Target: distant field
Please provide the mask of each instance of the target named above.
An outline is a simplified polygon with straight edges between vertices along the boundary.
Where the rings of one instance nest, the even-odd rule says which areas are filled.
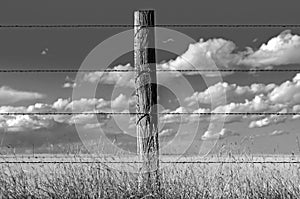
[[[212,156],[204,158],[190,157],[185,157],[178,159],[174,156],[163,156],[161,166],[161,187],[160,192],[155,192],[145,189],[138,189],[137,178],[137,174],[129,171],[135,171],[139,163],[128,163],[138,159],[130,157],[98,157],[98,159],[85,155],[78,156],[66,155],[44,155],[28,156],[29,155],[1,156],[0,161],[0,195],[4,198],[102,198],[151,198],[155,197],[168,198],[300,198],[300,156],[226,156],[220,157]],[[177,161],[177,163],[171,163],[169,162]],[[55,162],[66,162],[64,163],[54,163]],[[282,163],[290,161],[292,163]],[[200,163],[190,163],[192,162],[202,162]],[[120,163],[122,161],[127,163]]]

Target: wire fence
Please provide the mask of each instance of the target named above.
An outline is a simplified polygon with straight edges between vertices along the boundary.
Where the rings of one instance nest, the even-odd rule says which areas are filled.
[[[0,28],[5,29],[18,29],[22,28],[33,29],[59,29],[63,28],[74,29],[105,28],[132,28],[136,27],[136,25],[130,24],[2,24],[1,23]],[[157,24],[153,26],[146,26],[149,27],[167,27],[172,28],[170,27],[177,28],[299,28],[300,24]],[[141,27],[140,25],[137,27]]]
[[[291,116],[300,115],[300,112],[198,112],[160,112],[156,114],[163,115],[270,115],[287,116]],[[4,116],[7,115],[145,115],[150,114],[152,113],[147,113],[127,112],[27,112],[0,112],[0,115]]]
[[[0,30],[27,29],[89,29],[112,28],[133,28],[136,26],[132,24],[0,24]],[[181,28],[300,28],[300,24],[157,24],[158,25],[148,27]],[[27,66],[23,69],[0,69],[0,73],[78,73],[101,72],[105,73],[136,72],[138,71],[134,69],[126,69],[122,70],[118,69],[66,69],[77,66],[69,66],[64,69],[27,69],[30,68],[41,68],[41,66]],[[17,115],[141,115],[139,114],[146,115],[150,113],[123,112],[0,112],[0,116]],[[246,72],[300,72],[300,69],[263,69],[252,68],[248,69],[178,69],[170,70],[158,69],[156,72],[203,72]],[[136,161],[61,161],[39,161],[41,160],[33,161],[8,161],[0,160],[0,164],[128,164],[143,163]],[[191,112],[178,112],[174,113],[170,112],[159,113],[159,115],[197,115],[201,116],[220,115],[277,115],[286,116],[293,115],[291,116],[300,115],[300,113],[292,112],[285,113],[279,112],[205,112],[201,113]],[[300,161],[161,161],[162,164],[299,164]],[[42,67],[47,68],[55,68],[52,66]],[[99,68],[100,67],[92,67],[94,68]]]
[[[125,72],[123,73],[130,72],[138,72],[137,70],[131,69],[123,69],[125,70],[117,69],[86,69],[88,70],[80,69],[29,69],[0,69],[0,73],[81,73],[96,72],[111,73],[118,72],[116,73]],[[178,69],[170,70],[172,69],[167,70],[163,70],[159,69],[161,70],[156,70],[156,72],[300,72],[300,69]],[[147,70],[147,72],[152,72],[151,70]]]
[[[144,162],[134,161],[0,161],[0,164],[141,164]],[[164,164],[300,164],[300,161],[162,161],[159,163]]]

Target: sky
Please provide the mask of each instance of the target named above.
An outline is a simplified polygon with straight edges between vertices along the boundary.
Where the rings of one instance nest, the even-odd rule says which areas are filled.
[[[132,1],[124,3],[115,0],[105,1],[80,1],[74,0],[56,1],[28,1],[0,0],[0,24],[133,24],[133,11],[141,9],[155,9],[156,24],[299,24],[299,15],[297,1],[229,1]],[[170,29],[183,34],[190,40],[183,39],[174,34],[162,34],[157,30],[156,44],[166,49],[175,49],[176,53],[157,49],[157,68],[170,70],[187,69],[300,69],[300,28],[176,28]],[[215,74],[196,73],[158,73],[160,112],[300,112],[300,72],[271,72],[239,72]],[[104,74],[100,72],[82,73],[0,73],[0,112],[72,112],[109,111],[122,112],[135,111],[134,86],[133,73],[116,73]],[[203,142],[238,143],[242,147],[250,145],[253,152],[260,153],[300,153],[297,142],[299,123],[299,116],[288,116],[208,117],[192,115],[181,117],[163,114],[160,119],[160,130],[161,146],[165,147],[165,151],[182,153],[187,150],[198,154]],[[0,29],[0,69],[79,69],[91,63],[103,63],[101,58],[105,53],[117,51],[119,46],[113,46],[101,51],[101,43],[124,31],[132,31],[128,28],[72,29]],[[124,151],[134,151],[136,140],[135,136],[134,117],[124,116],[107,117],[97,116],[30,116],[0,116],[0,138],[2,147],[12,146],[17,147],[45,146],[50,144],[78,142],[83,139],[88,141],[97,139],[102,140],[101,145],[111,145]],[[117,56],[108,66],[100,66],[96,68],[133,69],[133,51]],[[95,89],[95,95],[91,97],[92,89]]]

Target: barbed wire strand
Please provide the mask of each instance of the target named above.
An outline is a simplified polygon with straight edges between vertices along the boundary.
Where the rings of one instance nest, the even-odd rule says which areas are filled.
[[[137,72],[137,70],[131,69],[124,70],[116,69],[94,69],[96,70],[90,69],[83,69],[79,70],[75,69],[0,69],[0,73],[79,73],[98,72],[102,72],[106,73],[115,72]],[[156,70],[156,72],[300,72],[300,69],[180,69],[176,70],[158,69],[160,70]],[[150,69],[149,72],[151,72]]]
[[[166,164],[300,164],[300,161],[163,161],[159,163]],[[0,161],[0,164],[131,164],[131,163],[136,164],[140,164],[143,162],[131,161],[113,161],[109,162],[105,161]]]
[[[75,29],[82,29],[97,28],[95,29],[102,28],[133,28],[137,25],[131,24],[0,24],[0,29],[10,29],[31,28],[36,28],[41,29],[39,28],[48,29],[68,28]],[[299,28],[300,24],[155,24],[157,25],[147,26],[148,27],[159,27],[190,28]]]
[[[23,112],[0,112],[1,117],[2,116],[9,115],[144,115],[148,113],[125,112],[27,112],[29,113]],[[193,112],[160,112],[159,115],[280,115],[284,116],[285,115],[300,115],[300,112],[289,112],[285,113],[281,112],[205,112],[201,113]]]

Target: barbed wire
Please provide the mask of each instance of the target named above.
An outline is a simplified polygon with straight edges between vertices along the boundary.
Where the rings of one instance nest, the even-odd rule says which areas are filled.
[[[132,161],[0,161],[0,164],[141,164],[144,162]],[[159,163],[166,164],[300,164],[300,161],[163,161]]]
[[[137,72],[137,70],[133,69],[119,70],[121,69],[0,69],[0,73],[79,73],[98,72],[102,72],[106,73],[115,72]],[[172,70],[168,69],[159,69],[155,71],[158,72],[300,72],[300,69],[176,69]],[[147,71],[151,72],[151,69]]]
[[[127,112],[27,112],[0,112],[1,117],[2,116],[9,115],[145,115],[149,114],[150,115],[152,113],[147,113]],[[300,112],[290,112],[286,113],[280,112],[205,112],[201,113],[193,112],[161,112],[156,114],[161,115],[279,115],[283,116],[292,115],[300,115]]]
[[[141,27],[133,24],[0,24],[0,29],[16,29],[23,28],[32,29],[30,28],[39,29],[57,29],[61,28],[74,29],[87,29],[91,28],[95,29],[102,28],[128,28]],[[185,28],[299,28],[300,24],[155,24],[157,25],[147,26],[148,27],[164,27]]]
[[[128,24],[0,24],[0,29],[58,29],[62,28],[69,29],[88,29],[111,28],[134,28],[136,25]],[[159,24],[150,27],[196,28],[300,28],[300,24]],[[109,72],[137,72],[133,69],[123,70],[108,69],[88,70],[64,69],[1,69],[0,73],[64,73]],[[133,164],[140,164],[143,162],[131,161],[58,161],[0,161],[0,164]],[[162,164],[300,164],[300,161],[161,161]],[[130,115],[147,114],[149,113],[111,112],[51,112],[23,113],[9,112],[3,113],[3,111],[0,115],[75,115]],[[215,70],[211,69],[203,69],[189,70],[183,69],[185,70],[155,70],[158,72],[300,72],[300,69],[219,69]],[[160,115],[300,115],[300,113],[261,112],[220,112],[192,113],[183,112],[185,113],[157,113]]]

